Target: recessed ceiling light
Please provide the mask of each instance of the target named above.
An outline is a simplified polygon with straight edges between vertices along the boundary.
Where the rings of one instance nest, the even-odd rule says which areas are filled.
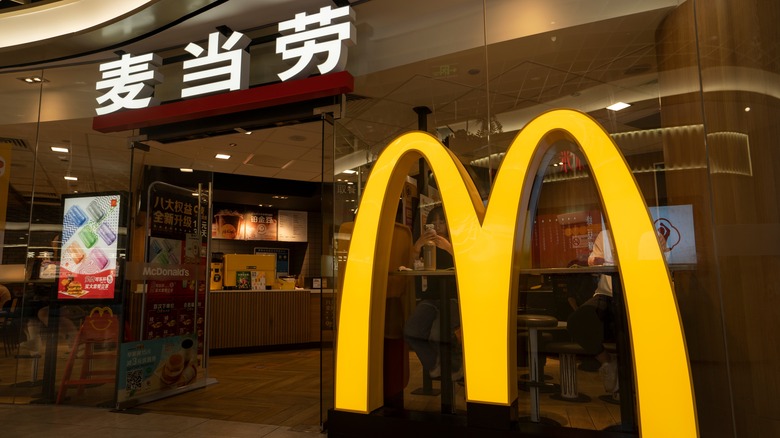
[[[193,171],[193,169],[189,168],[180,168],[180,171],[183,172],[188,173],[192,173]]]
[[[50,149],[55,152],[68,153],[69,153],[69,149],[65,147],[60,147],[52,146]]]
[[[606,109],[614,111],[619,111],[623,109],[627,108],[632,105],[623,102],[618,102],[606,107]]]
[[[226,160],[231,158],[231,156],[226,154],[217,154],[216,153],[215,158],[220,159]]]
[[[744,111],[747,112],[749,112],[751,109],[749,106],[747,107],[745,107]]]
[[[49,82],[49,81],[39,76],[31,76],[27,77],[17,78],[19,80],[29,84],[36,84],[44,82]]]
[[[346,169],[348,170],[345,170],[341,173],[348,174],[356,174],[357,172],[357,171],[350,169]]]
[[[73,181],[77,181],[78,179],[77,177],[71,176],[64,176],[65,181],[66,180]]]

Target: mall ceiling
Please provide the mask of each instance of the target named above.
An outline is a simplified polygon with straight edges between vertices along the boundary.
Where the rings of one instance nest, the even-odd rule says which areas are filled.
[[[351,2],[357,14],[358,44],[347,68],[355,77],[355,91],[347,97],[338,129],[326,131],[326,142],[335,142],[340,166],[349,167],[370,161],[394,137],[419,126],[414,107],[425,106],[435,111],[428,119],[429,131],[447,135],[473,125],[490,114],[502,121],[504,133],[516,130],[536,114],[554,107],[574,107],[588,111],[614,133],[658,126],[659,105],[653,31],[676,2],[671,0],[595,0],[599,8],[565,0],[545,1],[546,14],[559,18],[557,25],[498,26],[487,33],[489,45],[486,54],[483,29],[452,33],[481,14],[482,2],[473,0],[397,1],[367,0]],[[0,100],[14,103],[0,107],[0,138],[14,143],[11,195],[28,200],[35,186],[36,197],[55,200],[66,193],[126,189],[130,176],[130,139],[139,138],[139,131],[99,133],[91,129],[99,73],[94,62],[117,59],[114,51],[95,51],[94,47],[116,46],[131,54],[154,52],[166,59],[166,68],[174,68],[184,55],[185,43],[205,40],[204,29],[225,26],[245,33],[258,42],[274,37],[277,23],[302,10],[315,11],[321,6],[347,3],[327,0],[276,0],[259,3],[238,0],[177,2],[180,6],[186,4],[198,6],[187,19],[172,22],[170,17],[137,14],[111,24],[113,30],[124,29],[125,33],[95,30],[45,43],[50,48],[67,47],[61,51],[41,50],[36,59],[13,56],[16,49],[0,48]],[[319,122],[275,127],[254,132],[212,136],[205,133],[189,140],[175,142],[143,141],[150,149],[134,157],[147,165],[175,168],[183,167],[233,174],[305,181],[320,181],[322,171],[320,155],[323,128]],[[503,150],[507,140],[498,135],[476,151],[472,142],[452,142],[453,149],[467,161]],[[617,114],[604,109],[612,100],[629,99],[635,105]],[[252,83],[263,83],[264,68],[255,66],[253,49]],[[655,144],[637,144],[625,150],[629,154],[659,147]],[[32,86],[17,79],[40,74],[47,80]],[[499,17],[502,8],[512,7],[512,0],[491,1]],[[370,67],[359,62],[361,54],[372,49],[374,62]],[[413,8],[423,20],[410,24],[403,16]],[[597,23],[591,19],[612,10],[612,18]],[[231,161],[214,160],[216,152],[229,152]],[[68,154],[51,152],[51,146],[68,146]],[[77,182],[63,180],[66,175],[79,175]],[[4,14],[15,9],[0,9],[0,25]],[[442,40],[441,35],[452,35],[452,41]],[[451,47],[473,47],[455,52]]]

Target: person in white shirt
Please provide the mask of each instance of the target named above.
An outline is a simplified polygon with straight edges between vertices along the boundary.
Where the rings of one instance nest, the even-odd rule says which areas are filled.
[[[617,364],[616,357],[605,350],[604,343],[614,324],[614,306],[612,298],[612,277],[608,275],[600,275],[597,287],[592,297],[571,314],[567,322],[567,328],[573,340],[581,345],[587,354],[593,355],[600,363],[599,371],[606,392],[616,395],[619,388],[617,374]],[[611,250],[612,246],[609,231],[602,231],[597,236],[588,259],[588,266],[607,265],[614,265],[614,258]]]
[[[619,399],[618,391],[619,387],[616,356],[607,352],[603,343],[614,334],[615,312],[612,289],[612,276],[601,274],[597,286],[592,297],[571,314],[567,322],[567,329],[573,340],[581,345],[587,354],[593,355],[600,362],[599,373],[604,385],[605,391],[612,394],[614,399]],[[588,259],[588,266],[614,265],[615,261],[612,249],[613,245],[609,230],[602,230],[597,236]],[[667,254],[669,250],[663,236],[659,234],[658,240],[662,253]]]

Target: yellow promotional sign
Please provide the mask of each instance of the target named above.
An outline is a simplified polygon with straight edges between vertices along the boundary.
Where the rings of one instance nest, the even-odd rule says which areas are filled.
[[[645,202],[619,149],[600,125],[585,114],[571,110],[555,110],[540,115],[523,128],[508,149],[498,173],[486,208],[465,168],[454,155],[431,135],[419,132],[407,133],[388,145],[375,162],[360,203],[346,264],[339,313],[336,357],[335,410],[368,413],[382,406],[382,354],[387,261],[398,198],[409,167],[421,157],[427,160],[436,177],[452,239],[461,313],[467,402],[509,406],[517,399],[516,354],[516,295],[512,284],[520,268],[530,267],[530,255],[518,253],[519,240],[531,235],[529,201],[535,176],[546,152],[560,139],[578,144],[591,170],[608,220],[620,266],[635,372],[640,434],[647,437],[698,437],[690,369],[681,322],[668,271]]]

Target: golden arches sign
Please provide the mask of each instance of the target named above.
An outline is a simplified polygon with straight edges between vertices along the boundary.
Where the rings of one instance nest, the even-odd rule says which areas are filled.
[[[554,110],[541,115],[524,127],[508,149],[497,175],[487,209],[461,162],[432,136],[418,132],[404,134],[389,145],[376,161],[362,197],[351,240],[340,301],[336,359],[335,410],[367,413],[382,406],[382,346],[387,258],[398,199],[408,168],[421,157],[426,159],[436,176],[452,239],[461,311],[467,402],[509,406],[517,397],[515,347],[516,294],[512,292],[512,281],[520,264],[515,256],[517,237],[527,235],[529,198],[534,177],[544,151],[556,141],[565,139],[579,144],[593,174],[608,220],[619,261],[635,367],[640,434],[647,437],[698,436],[691,376],[683,332],[669,275],[646,205],[627,164],[607,133],[591,117],[573,110]]]

